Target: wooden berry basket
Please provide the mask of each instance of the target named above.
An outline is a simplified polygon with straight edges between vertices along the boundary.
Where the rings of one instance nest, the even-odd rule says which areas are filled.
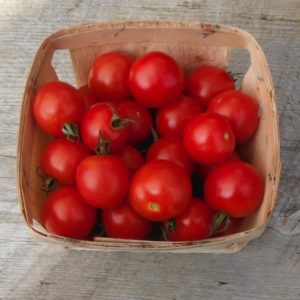
[[[238,251],[250,241],[263,233],[274,206],[279,182],[280,167],[278,121],[274,90],[268,65],[262,50],[255,39],[248,32],[229,26],[195,22],[161,21],[123,21],[81,25],[59,31],[46,38],[40,47],[35,57],[27,82],[22,105],[18,146],[17,161],[20,206],[27,224],[37,235],[48,241],[71,247],[93,249],[104,251],[120,250],[133,251],[148,251],[221,253]],[[242,90],[259,100],[261,111],[261,121],[256,135],[242,150],[247,159],[258,169],[265,179],[265,193],[262,205],[257,212],[243,220],[238,233],[223,237],[212,238],[200,241],[189,242],[140,241],[106,238],[100,237],[90,241],[64,238],[48,233],[41,225],[41,208],[45,199],[45,194],[40,191],[42,180],[36,172],[39,162],[41,151],[49,140],[39,129],[34,122],[32,114],[32,104],[37,90],[48,81],[59,80],[56,72],[51,63],[55,50],[68,49],[70,54],[73,65],[74,75],[78,86],[86,84],[88,71],[95,58],[102,53],[112,50],[119,50],[124,51],[135,57],[152,50],[159,50],[169,53],[176,59],[186,72],[204,64],[208,64],[226,67],[229,61],[231,52],[233,48],[246,49],[250,55],[250,66],[244,76],[241,85]]]

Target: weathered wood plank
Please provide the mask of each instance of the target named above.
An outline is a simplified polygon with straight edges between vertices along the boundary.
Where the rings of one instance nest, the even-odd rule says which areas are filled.
[[[170,0],[134,1],[107,0],[99,1],[36,1],[15,0],[0,2],[0,125],[0,299],[160,299],[300,299],[300,190],[299,186],[300,162],[300,87],[299,83],[300,73],[300,1],[265,0],[245,1],[174,1]],[[34,238],[24,224],[17,203],[15,172],[15,152],[21,99],[26,78],[34,54],[42,40],[52,32],[75,23],[83,23],[122,18],[129,19],[181,19],[232,24],[250,31],[257,39],[265,51],[270,64],[277,95],[280,115],[281,145],[283,165],[281,185],[276,206],[266,233],[260,238],[251,242],[244,250],[234,255],[221,255],[100,253],[91,251],[76,251],[46,244]],[[57,57],[63,72],[68,63],[64,57]]]
[[[3,279],[1,293],[9,298],[14,298],[80,299],[84,298],[101,299],[154,299],[197,299],[201,296],[205,299],[228,299],[229,295],[235,295],[235,299],[297,299],[300,291],[296,280],[291,280],[291,274],[299,276],[299,265],[297,255],[297,250],[299,256],[299,239],[292,242],[269,230],[259,242],[252,243],[243,251],[235,255],[196,255],[184,254],[179,256],[163,254],[149,254],[103,253],[68,250],[55,246],[50,246],[31,240],[30,235],[18,236],[13,240],[9,242],[3,253],[6,260],[1,262],[1,266],[7,275]],[[274,260],[280,260],[281,264],[273,265]],[[275,246],[271,245],[272,240],[279,243]],[[11,224],[9,228],[13,230],[18,229]],[[26,252],[26,259],[22,258]],[[285,248],[288,242],[289,248]]]

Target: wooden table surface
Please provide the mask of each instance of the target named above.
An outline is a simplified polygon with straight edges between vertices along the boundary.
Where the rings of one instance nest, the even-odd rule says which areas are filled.
[[[50,1],[0,0],[0,146],[0,293],[0,299],[177,299],[300,299],[300,111],[300,1],[255,0],[249,1],[181,1],[163,0],[142,1],[136,0]],[[251,32],[262,46],[269,62],[277,95],[280,120],[281,142],[281,154],[283,165],[281,183],[276,206],[265,234],[252,242],[239,253],[227,255],[207,254],[159,254],[107,253],[72,250],[42,242],[36,239],[26,227],[19,211],[16,183],[16,143],[21,101],[25,82],[34,54],[42,40],[52,32],[73,24],[92,22],[112,19],[175,19],[218,22],[235,25]],[[59,62],[64,67],[63,59]]]

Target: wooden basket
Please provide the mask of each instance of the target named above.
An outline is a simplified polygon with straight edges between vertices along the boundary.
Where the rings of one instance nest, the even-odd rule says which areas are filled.
[[[36,234],[50,242],[55,242],[71,247],[111,251],[115,250],[138,251],[195,252],[209,253],[236,252],[246,245],[250,241],[263,233],[274,206],[279,182],[280,168],[278,123],[274,90],[268,65],[262,50],[256,40],[248,32],[229,26],[195,22],[161,21],[122,21],[93,24],[81,25],[60,31],[46,38],[40,47],[36,55],[28,78],[23,100],[21,113],[17,163],[20,205],[27,224]],[[41,180],[36,171],[41,153],[49,138],[39,130],[34,121],[32,114],[32,104],[37,90],[48,81],[59,80],[56,72],[51,63],[55,50],[68,49],[71,57],[75,78],[78,86],[86,84],[88,71],[95,58],[102,53],[112,50],[122,50],[136,57],[151,50],[159,50],[171,54],[183,68],[185,72],[204,64],[208,64],[226,67],[233,48],[245,49],[249,52],[251,63],[243,78],[241,85],[242,90],[259,100],[261,111],[261,121],[255,137],[244,147],[243,151],[249,161],[256,166],[265,179],[265,195],[260,209],[252,215],[243,220],[238,233],[224,237],[212,238],[196,242],[133,241],[108,238],[98,238],[93,241],[76,240],[60,237],[49,233],[40,225],[41,219],[41,208],[46,197],[40,190]]]

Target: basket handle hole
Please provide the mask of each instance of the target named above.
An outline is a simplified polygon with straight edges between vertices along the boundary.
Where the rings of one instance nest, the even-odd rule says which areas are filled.
[[[76,85],[72,63],[69,50],[65,49],[61,50],[57,50],[55,51],[53,56],[52,63],[53,68],[54,68],[59,80],[70,84],[74,86],[76,86]]]
[[[241,87],[241,83],[245,74],[246,74],[251,64],[250,55],[250,53],[245,49],[238,48],[234,48],[232,49],[231,50],[231,55],[229,61],[227,70],[233,75],[236,85],[238,89]]]

